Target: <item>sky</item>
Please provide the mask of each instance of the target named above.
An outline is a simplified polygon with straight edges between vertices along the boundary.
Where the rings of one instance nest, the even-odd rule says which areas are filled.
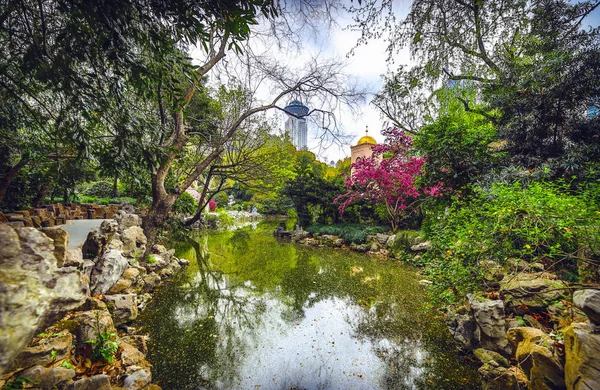
[[[356,47],[360,33],[347,28],[351,21],[350,16],[346,14],[342,14],[336,19],[337,25],[326,31],[319,31],[316,36],[306,34],[303,43],[303,52],[293,55],[278,51],[276,47],[259,43],[257,49],[272,57],[289,64],[301,63],[314,56],[345,59],[347,66],[345,70],[370,92],[375,93],[381,89],[382,83],[382,77],[388,70],[386,44],[384,40],[371,40],[367,44]],[[374,95],[370,94],[364,103],[359,106],[357,112],[353,113],[348,109],[342,109],[336,113],[336,119],[340,128],[348,137],[349,144],[339,147],[335,144],[324,150],[316,137],[319,130],[315,124],[309,121],[308,148],[316,154],[318,159],[324,162],[336,161],[350,156],[350,144],[354,145],[364,134],[368,125],[368,134],[376,139],[379,144],[385,140],[380,131],[385,127],[385,122],[381,117],[379,112],[370,102]],[[410,53],[406,49],[394,56],[394,63],[390,70],[395,70],[401,65],[411,65]],[[399,20],[405,16],[410,6],[411,0],[395,0],[394,9]],[[598,26],[600,22],[600,7],[584,20],[583,26]],[[269,114],[283,131],[286,115],[279,111],[271,111]],[[261,86],[258,90],[258,95],[264,95],[266,100],[273,95],[273,89],[268,86]],[[353,56],[349,54],[354,47]],[[312,109],[317,107],[308,107]]]

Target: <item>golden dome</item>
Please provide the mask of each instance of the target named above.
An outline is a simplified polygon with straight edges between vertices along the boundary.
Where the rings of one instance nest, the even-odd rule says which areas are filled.
[[[366,135],[362,137],[361,137],[358,142],[357,145],[368,144],[376,145],[377,144],[376,140],[373,137]]]

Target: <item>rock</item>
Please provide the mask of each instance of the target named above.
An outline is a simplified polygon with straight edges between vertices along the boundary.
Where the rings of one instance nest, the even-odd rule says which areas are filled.
[[[483,364],[490,363],[496,367],[501,366],[506,368],[510,367],[509,366],[508,360],[498,353],[494,351],[487,350],[482,348],[479,348],[474,351],[474,354]]]
[[[149,368],[144,368],[134,372],[126,377],[123,382],[123,387],[129,389],[141,389],[150,384],[152,379],[151,373]]]
[[[57,335],[53,334],[40,338],[32,345],[27,346],[15,360],[12,365],[12,369],[17,370],[15,369],[30,367],[38,365],[45,366],[53,362],[69,358],[73,340],[73,336],[69,333],[62,333]]]
[[[376,235],[376,239],[378,243],[382,246],[385,246],[387,243],[390,237],[390,235],[379,233],[377,234]]]
[[[592,325],[596,326],[600,326],[600,290],[594,289],[587,289],[583,290],[578,290],[573,293],[573,303],[586,314]]]
[[[507,338],[511,343],[515,352],[514,355],[520,366],[528,377],[530,382],[530,389],[565,389],[562,364],[559,359],[553,354],[551,350],[553,342],[549,336],[542,331],[538,329],[530,327],[518,327],[507,330]]]
[[[386,242],[385,246],[388,248],[391,248],[393,245],[395,241],[396,237],[395,233],[394,235],[389,236],[387,241]]]
[[[159,244],[155,244],[152,248],[151,253],[156,254],[161,254],[167,252],[167,250],[164,246]]]
[[[380,247],[378,243],[374,242],[374,244],[373,242],[369,249],[372,252],[378,252],[380,249]]]
[[[139,366],[141,367],[150,365],[145,358],[144,354],[135,347],[125,342],[121,341],[120,343],[121,351],[120,359],[124,367],[135,366]]]
[[[73,383],[68,389],[71,390],[111,390],[110,379],[107,375],[96,375],[91,377],[83,378]]]
[[[149,351],[148,350],[147,343],[149,339],[149,337],[144,335],[137,335],[133,334],[135,335],[124,336],[126,337],[121,337],[120,340],[124,343],[125,343],[129,344],[133,346],[142,353],[145,354]]]
[[[565,357],[565,380],[567,389],[572,390],[577,390],[600,389],[600,348],[600,334],[593,333],[593,329],[590,325],[582,323],[574,323],[564,331]]]
[[[104,310],[91,310],[88,311],[77,313],[73,316],[73,320],[77,321],[79,325],[76,330],[76,345],[79,351],[83,351],[84,355],[89,356],[92,350],[92,345],[87,341],[91,340],[95,340],[99,338],[100,333],[116,333],[112,318],[109,312]]]
[[[128,289],[132,286],[133,282],[132,280],[121,277],[108,291],[107,294],[118,294],[122,293]]]
[[[15,358],[32,339],[34,335],[38,333],[70,311],[82,305],[85,300],[85,289],[76,273],[62,273],[58,272],[53,243],[45,234],[33,228],[20,228],[16,230],[6,224],[0,224],[0,373],[4,372]]]
[[[91,275],[91,289],[93,295],[102,294],[106,293],[120,278],[123,273],[129,266],[127,259],[123,257],[121,252],[110,249],[109,248],[96,263]]]
[[[189,260],[183,259],[179,259],[179,264],[182,266],[188,266],[190,264]]]
[[[508,368],[487,363],[478,368],[482,381],[482,390],[524,390],[528,388],[528,384],[527,379],[517,366]]]
[[[142,223],[142,219],[138,215],[134,214],[130,214],[118,212],[115,218],[117,220],[119,227],[118,231],[121,233],[127,229],[131,227],[141,227]]]
[[[427,241],[417,244],[411,246],[411,251],[416,252],[423,252],[428,250],[431,249],[432,245],[433,244],[429,241]]]
[[[473,317],[477,325],[475,332],[475,338],[479,341],[479,345],[486,349],[499,352],[507,355],[511,352],[506,335],[506,327],[504,305],[501,300],[497,300],[481,299],[471,293],[468,297],[469,303]]]
[[[174,272],[172,268],[168,266],[166,267],[161,269],[156,272],[161,278],[161,279],[165,279],[170,277],[173,276]]]
[[[118,294],[116,295],[105,295],[104,300],[113,318],[114,325],[117,326],[127,323],[138,317],[138,310],[136,296],[135,294]]]
[[[124,255],[130,257],[134,257],[136,253],[142,254],[145,250],[145,246],[147,242],[147,239],[142,228],[138,226],[132,226],[122,231],[121,239],[123,243],[123,251]]]
[[[110,242],[117,231],[118,226],[115,221],[103,221],[101,225],[97,228],[92,229],[82,247],[82,251],[84,259],[93,259],[102,255]]]
[[[27,370],[20,374],[21,377],[30,379],[31,383],[36,383],[36,387],[46,390],[47,389],[62,388],[74,378],[76,374],[75,370],[62,367],[46,368],[39,365]]]
[[[56,258],[58,267],[62,267],[65,260],[68,245],[69,241],[69,234],[61,228],[42,228],[41,231],[54,241],[54,254]]]
[[[159,255],[153,254],[155,255],[149,254],[144,265],[149,272],[155,272],[164,268],[169,264],[163,259],[161,255]]]
[[[425,279],[423,279],[418,281],[418,284],[422,286],[429,286],[433,284],[433,282]]]
[[[79,269],[82,267],[83,263],[83,256],[82,252],[80,248],[76,248],[74,249],[69,249],[66,251],[63,266],[66,267],[74,266],[78,268]]]
[[[143,278],[144,284],[143,292],[144,290],[145,292],[152,291],[156,286],[160,284],[161,280],[162,280],[160,276],[153,272],[147,275]]]
[[[449,310],[446,319],[446,323],[451,334],[463,349],[471,349],[477,342],[475,336],[477,325],[474,319],[469,313],[452,310]]]
[[[501,295],[504,299],[508,309],[518,315],[522,315],[526,314],[530,311],[537,312],[545,311],[546,307],[552,302],[562,298],[560,288],[565,287],[560,282],[545,278],[543,273],[526,274],[523,273],[515,275],[506,275],[504,279],[500,282],[500,291]]]

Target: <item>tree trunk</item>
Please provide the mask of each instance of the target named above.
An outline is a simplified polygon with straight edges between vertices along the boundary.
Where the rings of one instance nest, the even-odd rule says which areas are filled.
[[[29,162],[30,158],[24,155],[19,161],[16,165],[7,170],[0,181],[0,202],[2,202],[8,188],[11,183],[18,174],[21,169]]]
[[[131,198],[133,198],[134,190],[134,181],[132,177],[130,185],[129,192],[128,196]]]
[[[117,197],[118,185],[118,176],[119,175],[115,174],[113,182],[113,191],[112,195],[114,199],[115,198]]]
[[[32,206],[35,208],[39,208],[44,200],[46,198],[45,197],[52,188],[52,183],[48,182],[48,183],[44,184],[32,202]]]

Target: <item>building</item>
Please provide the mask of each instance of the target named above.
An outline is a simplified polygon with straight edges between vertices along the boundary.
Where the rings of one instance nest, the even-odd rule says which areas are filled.
[[[368,126],[365,131],[365,136],[361,137],[355,146],[351,146],[351,163],[353,164],[360,158],[367,158],[371,157],[373,153],[372,151],[372,147],[377,144],[376,140],[372,137],[368,135]]]
[[[307,150],[307,125],[306,116],[309,112],[309,108],[301,103],[299,100],[292,100],[284,109],[288,114],[288,118],[285,123],[285,132],[295,147],[299,150]]]

